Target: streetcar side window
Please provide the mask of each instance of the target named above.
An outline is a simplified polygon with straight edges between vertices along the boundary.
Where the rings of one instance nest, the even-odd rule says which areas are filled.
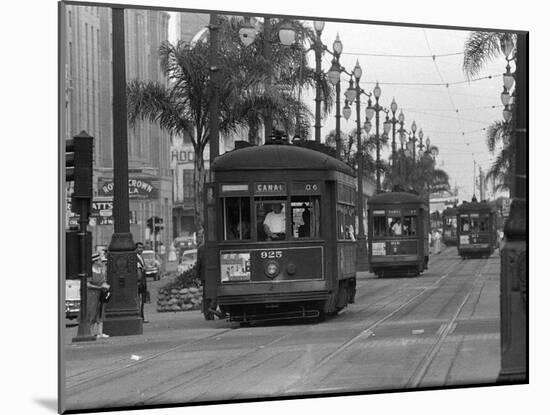
[[[292,237],[297,238],[315,238],[320,236],[320,205],[318,196],[293,196],[291,199],[291,227]]]
[[[286,199],[270,199],[259,197],[255,198],[255,219],[255,229],[258,241],[277,240],[283,240],[288,239],[286,233]]]
[[[337,204],[338,228],[338,240],[343,240],[341,239],[355,241],[355,207],[343,204]]]
[[[250,208],[250,199],[247,197],[228,197],[223,199],[223,228],[224,232],[223,237],[224,240],[247,240],[251,239],[251,229],[250,225],[251,221]]]

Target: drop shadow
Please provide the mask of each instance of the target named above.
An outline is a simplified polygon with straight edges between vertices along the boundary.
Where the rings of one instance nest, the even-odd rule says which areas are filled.
[[[53,398],[36,398],[35,401],[37,403],[43,407],[53,412],[53,413],[57,413],[58,407],[58,403],[57,399]]]

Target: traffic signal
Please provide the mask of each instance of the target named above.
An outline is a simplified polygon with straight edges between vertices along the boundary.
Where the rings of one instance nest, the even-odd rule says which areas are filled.
[[[147,226],[151,231],[152,232],[157,233],[163,229],[163,219],[159,217],[155,216],[154,217],[150,217],[147,221]]]
[[[66,181],[74,181],[74,187],[73,198],[91,199],[93,194],[93,137],[89,136],[84,130],[81,133],[66,141],[66,151],[65,155],[66,165]]]

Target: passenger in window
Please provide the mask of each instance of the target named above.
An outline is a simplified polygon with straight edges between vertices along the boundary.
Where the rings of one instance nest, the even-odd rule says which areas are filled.
[[[256,219],[256,223],[257,237],[258,241],[265,241],[268,239],[265,231],[263,222],[265,217],[265,212],[262,206],[258,204]]]
[[[391,227],[392,234],[397,236],[401,236],[402,234],[402,230],[401,219],[399,218],[397,218],[394,222]]]
[[[354,226],[350,225],[345,227],[345,239],[349,239],[353,241],[355,241],[355,239],[353,227]]]
[[[270,240],[285,240],[285,214],[282,210],[282,203],[276,203],[272,205],[272,211],[267,214],[263,222],[265,232]]]
[[[301,237],[309,237],[310,235],[310,221],[311,213],[308,206],[305,204],[301,205],[304,209],[302,213],[302,215],[303,225],[299,226],[298,231],[298,236]]]

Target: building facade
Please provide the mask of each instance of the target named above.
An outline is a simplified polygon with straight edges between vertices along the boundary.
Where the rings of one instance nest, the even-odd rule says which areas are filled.
[[[61,54],[65,77],[62,81],[64,91],[62,107],[61,135],[66,140],[83,130],[94,137],[94,193],[90,226],[93,237],[92,246],[108,246],[114,233],[112,211],[113,187],[112,57],[111,9],[107,7],[76,6],[66,5],[65,10],[65,51]],[[141,241],[156,246],[161,242],[168,246],[172,239],[172,173],[170,169],[170,136],[156,125],[148,122],[139,122],[128,128],[129,179],[131,232],[135,241]],[[125,10],[126,67],[127,80],[167,82],[161,70],[158,49],[162,41],[167,40],[170,16],[167,12],[148,10]],[[155,217],[162,221],[163,229],[153,234],[147,225],[148,220]]]

